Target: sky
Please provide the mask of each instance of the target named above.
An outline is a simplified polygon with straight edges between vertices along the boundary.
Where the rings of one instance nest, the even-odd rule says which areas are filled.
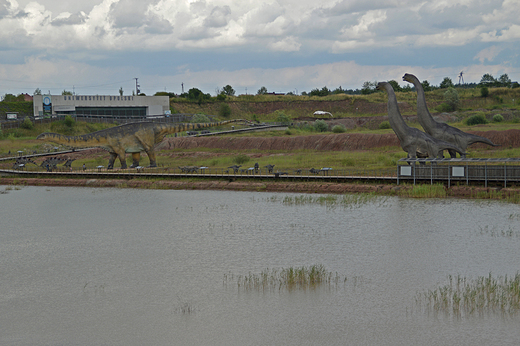
[[[297,94],[323,88],[361,89],[364,82],[396,80],[403,86],[402,75],[410,72],[436,86],[447,76],[458,84],[461,72],[465,83],[478,83],[487,72],[497,78],[506,73],[514,81],[520,81],[520,0],[291,0],[83,0],[79,1],[49,0],[0,0],[0,95],[27,93],[32,95],[38,87],[43,93],[60,94],[65,90],[80,95],[117,95],[122,87],[124,95],[132,95],[138,82],[141,91],[148,95],[163,91],[179,94],[195,87],[214,96],[226,85],[231,85],[237,94],[255,94],[263,86],[270,92],[293,93]]]

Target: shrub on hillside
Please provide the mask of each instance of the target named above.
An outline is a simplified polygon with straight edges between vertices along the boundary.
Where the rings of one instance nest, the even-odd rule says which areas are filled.
[[[277,122],[282,124],[283,125],[289,125],[291,122],[291,118],[284,113],[283,111],[276,111],[277,116],[276,121]]]
[[[203,123],[210,122],[210,120],[206,115],[202,114],[196,114],[192,116],[191,122],[194,123]]]
[[[447,91],[444,94],[444,100],[446,104],[450,106],[451,110],[453,111],[457,110],[459,103],[459,97],[458,93],[456,89],[452,87],[449,87]]]
[[[238,165],[248,162],[250,160],[249,156],[248,156],[244,154],[240,154],[232,159],[235,164],[240,164]]]
[[[342,133],[346,132],[346,128],[343,125],[339,124],[334,126],[333,125],[332,132],[335,133]]]
[[[384,121],[379,124],[379,129],[390,129],[391,127],[389,121]]]
[[[23,121],[20,126],[21,128],[25,129],[30,130],[34,128],[34,124],[32,122],[29,117],[25,117]]]
[[[494,123],[495,122],[502,122],[504,119],[502,115],[500,114],[495,114],[492,119]]]
[[[229,105],[225,103],[223,103],[220,105],[219,112],[219,116],[221,117],[228,118],[231,114],[231,109]]]
[[[73,127],[75,123],[75,119],[70,115],[66,115],[64,119],[64,123],[68,128]]]
[[[467,119],[466,124],[471,126],[474,125],[483,124],[487,124],[488,122],[486,118],[483,114],[476,114]]]
[[[481,97],[488,97],[489,93],[489,89],[486,87],[481,87],[480,94],[481,92]]]
[[[321,120],[316,120],[314,123],[314,127],[315,131],[320,132],[324,132],[328,131],[328,127],[327,123],[323,120],[319,119]]]

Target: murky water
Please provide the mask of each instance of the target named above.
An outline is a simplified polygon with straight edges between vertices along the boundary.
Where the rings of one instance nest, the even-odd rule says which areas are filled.
[[[296,205],[283,203],[284,194],[216,191],[180,191],[47,187],[23,187],[0,195],[0,345],[448,345],[516,345],[520,339],[520,316],[485,313],[459,318],[418,310],[414,300],[417,294],[447,283],[447,275],[461,275],[466,277],[512,275],[520,271],[520,207],[512,204],[482,201],[375,198],[363,203],[330,208],[317,204]],[[224,280],[225,275],[244,275],[272,268],[308,266],[321,263],[330,271],[347,278],[346,283],[305,290],[241,291],[234,280]]]

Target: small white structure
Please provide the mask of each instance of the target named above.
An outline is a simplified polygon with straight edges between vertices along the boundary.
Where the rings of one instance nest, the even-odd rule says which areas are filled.
[[[312,114],[317,115],[330,115],[331,119],[333,116],[330,112],[320,111],[316,111]]]

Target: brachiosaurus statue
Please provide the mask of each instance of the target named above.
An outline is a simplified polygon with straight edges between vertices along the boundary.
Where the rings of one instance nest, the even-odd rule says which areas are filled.
[[[459,129],[444,123],[435,121],[427,107],[424,91],[422,85],[416,76],[407,73],[403,76],[403,80],[413,84],[417,92],[417,110],[418,120],[425,132],[435,138],[446,141],[455,145],[460,148],[465,152],[468,146],[478,142],[487,144],[493,146],[498,146],[486,138],[464,132]],[[453,150],[447,150],[452,158],[456,158],[456,152]],[[461,155],[461,157],[465,157],[465,155]]]
[[[163,140],[166,135],[196,129],[219,126],[242,120],[237,119],[227,121],[207,123],[188,123],[170,124],[147,122],[142,122],[130,123],[98,131],[88,134],[76,136],[67,136],[55,133],[42,133],[36,138],[43,140],[66,145],[76,148],[97,147],[103,148],[111,154],[107,168],[112,170],[115,160],[119,157],[122,169],[127,169],[126,157],[127,152],[132,154],[133,161],[131,168],[138,167],[140,159],[140,152],[145,151],[149,157],[150,163],[150,167],[157,167],[154,147]]]
[[[442,154],[443,150],[454,150],[462,155],[465,153],[462,150],[453,144],[440,140],[436,139],[425,133],[413,127],[407,125],[401,115],[398,106],[396,96],[391,84],[384,82],[379,82],[376,89],[386,91],[388,95],[388,116],[391,127],[399,139],[402,149],[408,154],[408,158],[416,158],[417,152],[424,153],[430,158],[443,158]]]

